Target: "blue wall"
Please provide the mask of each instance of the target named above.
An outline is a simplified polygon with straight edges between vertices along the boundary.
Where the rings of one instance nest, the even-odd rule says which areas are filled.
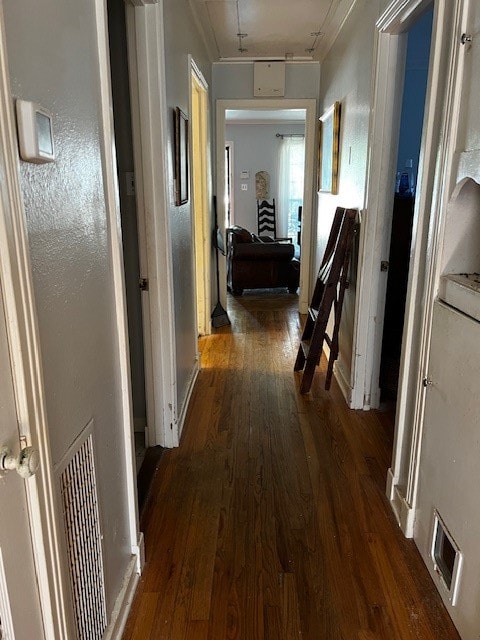
[[[424,111],[429,61],[433,14],[433,4],[413,26],[408,33],[408,38],[405,77],[398,156],[397,161],[397,171],[401,171],[404,167],[407,159],[413,159],[413,171],[415,178],[415,185],[418,167]]]

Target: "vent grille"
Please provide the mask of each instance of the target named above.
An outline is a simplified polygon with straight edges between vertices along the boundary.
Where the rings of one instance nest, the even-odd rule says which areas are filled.
[[[90,434],[73,456],[60,477],[64,522],[75,618],[79,640],[101,640],[106,628],[106,615],[101,536],[100,531],[97,492],[95,476],[92,433]]]

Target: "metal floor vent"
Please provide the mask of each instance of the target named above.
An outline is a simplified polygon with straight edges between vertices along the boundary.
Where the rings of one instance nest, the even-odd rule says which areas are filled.
[[[459,581],[462,567],[462,555],[458,547],[439,514],[435,509],[434,511],[434,524],[432,540],[431,553],[434,569],[437,574],[440,578],[441,583],[448,595],[448,599],[454,607],[457,602]]]
[[[93,437],[91,433],[80,445],[60,476],[63,513],[74,610],[78,640],[101,640],[106,628],[106,612],[101,539],[93,449]]]

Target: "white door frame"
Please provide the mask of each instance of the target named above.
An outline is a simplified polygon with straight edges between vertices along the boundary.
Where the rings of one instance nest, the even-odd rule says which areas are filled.
[[[412,536],[423,415],[424,391],[422,384],[427,360],[435,277],[438,266],[438,241],[434,238],[440,226],[449,189],[447,174],[451,141],[452,96],[456,85],[452,60],[456,60],[458,48],[452,45],[459,28],[462,0],[435,0],[429,73],[419,167],[418,187],[415,209],[397,406],[393,462],[387,480],[387,492],[405,535]],[[380,274],[380,261],[387,260],[393,203],[393,178],[395,170],[397,146],[399,126],[399,96],[402,92],[405,55],[405,33],[431,0],[394,0],[378,20],[374,91],[370,135],[366,204],[367,213],[361,239],[361,268],[353,351],[355,355],[352,374],[352,408],[368,408],[378,405],[379,397],[378,383],[386,286],[386,277]],[[401,487],[406,463],[408,479],[407,486]]]
[[[225,143],[225,148],[229,148],[230,170],[230,224],[232,227],[235,223],[234,200],[233,195],[235,187],[234,182],[234,148],[235,146],[233,141],[228,141],[228,139]]]
[[[211,331],[211,316],[212,306],[211,302],[212,236],[213,222],[211,218],[211,168],[209,158],[210,141],[209,114],[209,91],[208,84],[192,56],[189,56],[191,75],[189,102],[191,117],[190,130],[193,134],[193,82],[199,97],[199,122],[195,122],[199,135],[199,150],[200,158],[193,158],[193,137],[189,146],[191,174],[190,179],[193,206],[191,214],[192,220],[192,237],[194,238],[195,250],[193,254],[193,267],[195,275],[196,289],[195,301],[197,305],[196,313],[199,335],[209,335]],[[200,197],[200,212],[195,210],[195,206],[198,202]],[[199,186],[197,194],[194,182]]]
[[[166,140],[167,120],[164,56],[163,7],[162,1],[131,0],[126,6],[127,30],[136,192],[139,238],[140,274],[148,279],[149,290],[142,293],[142,303],[144,330],[147,419],[147,445],[178,446],[179,434],[176,386],[176,365],[171,242],[169,216],[169,194],[166,178],[168,165]]]
[[[314,192],[313,186],[314,182],[315,145],[317,100],[313,99],[296,100],[288,99],[262,99],[260,103],[258,100],[217,100],[216,135],[217,144],[216,155],[217,177],[217,198],[219,226],[225,238],[224,222],[225,218],[225,127],[226,122],[225,113],[227,109],[267,110],[278,109],[306,109],[305,132],[305,175],[302,222],[301,258],[300,277],[299,308],[300,313],[307,314],[310,297],[310,289],[312,265],[312,224]],[[219,259],[220,281],[220,303],[226,308],[227,303],[226,274],[226,266],[225,259]]]
[[[63,571],[60,537],[64,533],[57,527],[56,508],[56,488],[52,470],[40,349],[27,234],[18,170],[18,148],[10,85],[3,14],[0,9],[0,121],[0,152],[4,166],[0,196],[0,266],[15,394],[21,442],[38,448],[40,456],[40,466],[36,474],[25,483],[33,547],[41,606],[44,621],[45,639],[68,638],[71,628],[71,610],[68,580]],[[19,556],[19,570],[21,570],[21,560]]]

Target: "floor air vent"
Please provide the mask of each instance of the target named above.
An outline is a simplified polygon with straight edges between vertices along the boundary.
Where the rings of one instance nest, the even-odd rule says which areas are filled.
[[[435,509],[434,514],[434,526],[431,553],[435,571],[440,578],[441,583],[448,593],[448,598],[452,605],[455,606],[457,599],[459,579],[462,565],[462,556],[456,544],[437,511]]]
[[[106,613],[101,540],[93,448],[93,437],[91,433],[69,455],[70,459],[60,475],[61,491],[65,531],[75,618],[79,640],[101,640],[106,628]]]

